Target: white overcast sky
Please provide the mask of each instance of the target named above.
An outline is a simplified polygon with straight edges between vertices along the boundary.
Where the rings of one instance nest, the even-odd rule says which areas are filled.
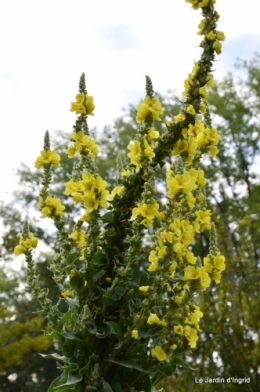
[[[69,111],[70,104],[77,92],[80,73],[85,72],[89,94],[94,96],[96,106],[95,115],[88,120],[90,128],[96,126],[99,132],[122,113],[121,109],[131,103],[136,104],[144,95],[144,78],[146,74],[152,78],[155,90],[164,95],[168,89],[176,89],[180,94],[183,88],[183,82],[193,65],[193,61],[199,58],[201,50],[198,46],[201,38],[197,34],[197,26],[201,18],[200,11],[193,11],[190,5],[183,0],[51,0],[0,0],[0,129],[1,135],[0,150],[0,166],[1,176],[0,199],[8,200],[16,185],[14,173],[21,161],[32,166],[43,144],[44,133],[48,129],[51,135],[58,129],[70,132],[76,116]],[[217,79],[221,79],[228,71],[232,71],[236,57],[251,59],[255,51],[260,51],[260,0],[217,0],[216,7],[221,16],[218,29],[225,32],[227,38],[223,46],[223,52],[215,66]]]

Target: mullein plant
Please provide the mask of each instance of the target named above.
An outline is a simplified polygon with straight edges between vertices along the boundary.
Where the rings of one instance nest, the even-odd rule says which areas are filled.
[[[200,165],[203,154],[217,155],[220,136],[212,125],[207,103],[207,90],[213,85],[212,66],[215,54],[221,54],[221,43],[225,38],[223,32],[218,31],[216,25],[219,16],[214,7],[215,0],[186,0],[195,9],[201,9],[203,18],[199,25],[198,34],[202,36],[202,56],[194,65],[184,84],[182,111],[166,123],[167,131],[160,136],[155,125],[163,111],[160,102],[155,98],[151,79],[146,76],[146,97],[137,107],[136,121],[141,124],[134,140],[127,146],[129,161],[124,165],[118,158],[118,184],[109,195],[107,183],[99,174],[95,162],[99,147],[89,135],[87,117],[94,114],[94,98],[87,93],[84,74],[80,77],[79,91],[70,109],[77,117],[66,153],[75,163],[70,179],[65,185],[65,194],[82,207],[82,215],[72,223],[66,217],[66,212],[61,200],[52,196],[50,188],[53,167],[61,165],[59,155],[51,149],[48,132],[45,136],[44,147],[34,165],[45,171],[38,206],[44,217],[52,219],[59,233],[60,250],[54,256],[50,267],[53,277],[61,292],[60,298],[55,306],[49,299],[47,290],[40,288],[31,251],[37,246],[37,240],[25,222],[19,243],[14,250],[16,255],[24,253],[28,267],[28,288],[36,299],[40,301],[43,313],[48,317],[49,329],[45,333],[56,341],[59,353],[45,355],[56,360],[62,374],[49,386],[49,392],[62,391],[145,392],[156,391],[155,384],[174,373],[176,366],[189,366],[183,359],[184,354],[196,347],[200,330],[199,322],[203,315],[198,304],[198,292],[207,289],[212,282],[219,283],[225,266],[225,258],[218,250],[215,230],[205,196],[206,179]],[[192,251],[194,244],[204,230],[211,230],[210,243],[207,257],[202,259]],[[165,174],[166,204],[159,203],[155,185],[155,169],[158,165]],[[67,311],[60,311],[61,302],[66,302]],[[153,240],[147,244],[147,232]],[[166,164],[171,157],[171,165]]]

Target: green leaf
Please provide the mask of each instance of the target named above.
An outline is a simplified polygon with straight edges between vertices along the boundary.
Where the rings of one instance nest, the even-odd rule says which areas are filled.
[[[69,360],[64,356],[62,356],[57,353],[49,354],[42,354],[40,353],[41,356],[47,359],[54,359],[60,361],[66,362]]]
[[[71,332],[62,332],[60,333],[59,334],[59,335],[66,338],[66,339],[73,340],[83,341],[85,339],[81,339],[83,338],[78,334],[75,334]]]
[[[180,358],[172,358],[170,362],[173,364],[175,364],[182,367],[186,368],[190,370],[198,370],[196,369],[191,367],[191,365],[187,363],[187,362]]]
[[[104,214],[101,219],[105,222],[113,222],[113,220],[114,218],[112,213],[111,212],[107,212],[109,213]]]
[[[131,369],[135,369],[142,372],[147,373],[149,373],[143,369],[139,364],[132,360],[128,360],[119,359],[115,360],[106,360],[110,362],[115,363],[124,367]]]
[[[117,301],[121,299],[121,297],[125,294],[126,290],[126,288],[122,286],[117,286],[114,293],[111,298],[112,298],[113,301]]]
[[[114,392],[111,387],[110,384],[103,380],[103,391],[106,392]]]
[[[123,391],[119,382],[115,380],[111,383],[111,385],[113,392],[123,392]]]
[[[74,261],[80,256],[80,252],[75,252],[71,254],[66,258],[66,261],[65,261],[67,265],[69,265],[73,263],[73,261]]]
[[[119,324],[116,323],[112,321],[108,322],[106,322],[107,326],[108,324],[111,330],[111,333],[116,335],[117,336],[122,336],[122,334]]]
[[[63,371],[61,375],[54,380],[51,384],[48,390],[48,392],[55,392],[55,389],[54,388],[59,386],[62,383],[66,382],[67,378],[65,371]]]

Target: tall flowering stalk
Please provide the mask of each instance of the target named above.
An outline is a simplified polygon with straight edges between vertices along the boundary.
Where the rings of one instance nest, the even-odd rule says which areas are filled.
[[[49,134],[45,135],[44,147],[34,165],[45,170],[38,206],[45,217],[52,219],[59,233],[60,251],[54,256],[51,266],[54,280],[60,288],[62,295],[55,306],[49,301],[47,291],[39,288],[31,250],[37,246],[37,241],[26,223],[19,243],[14,250],[16,255],[24,253],[28,264],[28,288],[41,303],[52,331],[47,333],[57,342],[60,353],[45,356],[56,360],[62,374],[51,384],[49,391],[95,391],[112,392],[141,391],[150,392],[159,381],[172,374],[177,366],[188,366],[182,358],[185,352],[196,347],[200,330],[199,323],[203,315],[197,303],[197,292],[207,289],[213,281],[218,284],[225,266],[225,259],[218,250],[214,226],[211,222],[211,212],[207,207],[204,188],[207,181],[200,166],[201,157],[206,153],[216,155],[220,136],[212,126],[207,103],[207,87],[213,86],[212,65],[215,54],[221,53],[221,41],[226,37],[215,27],[219,17],[214,8],[215,0],[186,0],[195,9],[201,9],[203,18],[199,25],[199,34],[204,37],[200,45],[203,49],[200,60],[195,63],[185,82],[184,99],[181,112],[166,123],[167,131],[160,136],[154,122],[159,121],[163,110],[159,101],[155,98],[151,79],[146,76],[146,98],[138,105],[136,120],[140,125],[136,138],[127,146],[129,162],[126,167],[118,160],[118,184],[109,195],[106,182],[100,177],[95,163],[98,147],[95,141],[90,138],[86,117],[94,114],[94,99],[87,93],[84,74],[80,77],[79,90],[70,110],[78,115],[67,151],[69,158],[73,159],[77,156],[71,178],[65,185],[64,195],[70,195],[74,205],[81,205],[82,215],[71,224],[66,217],[66,212],[61,200],[52,196],[50,187],[53,166],[59,166],[59,155],[50,148]],[[193,253],[193,245],[204,230],[211,230],[211,238],[208,256],[203,259]],[[160,207],[155,185],[155,169],[158,165],[165,173],[167,202]],[[67,312],[63,312],[59,309],[60,302],[67,302]],[[145,241],[148,232],[152,237],[152,244]],[[167,165],[170,156],[172,164]]]

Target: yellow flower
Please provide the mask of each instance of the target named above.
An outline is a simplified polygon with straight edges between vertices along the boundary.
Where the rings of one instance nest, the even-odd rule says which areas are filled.
[[[138,330],[136,329],[135,328],[132,332],[131,337],[133,337],[135,339],[139,338],[138,337]]]
[[[153,120],[161,121],[161,118],[159,117],[163,112],[162,108],[161,107],[161,103],[155,98],[151,98],[147,95],[144,100],[137,107],[137,112],[136,121],[139,123],[145,120],[146,116],[147,116],[148,112],[151,112]]]
[[[171,345],[170,348],[171,350],[175,350],[177,347],[177,345],[175,344]]]
[[[20,245],[17,245],[14,249],[14,254],[17,256],[24,253],[25,251],[24,247]]]
[[[220,41],[224,41],[225,40],[225,36],[224,32],[218,31],[217,30],[216,35],[217,39]]]
[[[187,150],[188,146],[188,142],[186,140],[182,139],[177,139],[179,140],[175,143],[172,153],[174,155],[181,155],[179,154],[183,152],[183,151]]]
[[[96,199],[96,195],[95,192],[85,192],[85,194],[83,196],[84,206],[87,212],[87,213],[91,213],[93,211],[98,209],[99,203]]]
[[[184,270],[184,275],[183,280],[187,281],[188,280],[195,280],[200,278],[201,272],[200,268],[198,267],[190,266],[189,264]]]
[[[201,288],[204,290],[210,286],[211,280],[208,273],[204,267],[201,268],[200,282]]]
[[[70,272],[70,276],[73,277],[74,277],[76,273],[75,269],[71,269]]]
[[[176,334],[183,335],[183,328],[180,324],[176,326],[174,326],[174,331]]]
[[[94,112],[95,107],[94,102],[94,98],[91,96],[87,96],[85,100],[85,104],[84,102],[87,112],[88,115],[94,115],[93,110]]]
[[[212,276],[214,281],[215,281],[216,284],[219,284],[221,279],[221,275],[220,271],[217,271],[213,272]]]
[[[150,315],[147,321],[148,324],[151,325],[155,323],[159,324],[160,322],[160,320],[156,314],[150,313]]]
[[[151,325],[155,323],[161,325],[161,326],[165,326],[166,325],[165,321],[159,319],[157,315],[152,313],[150,313],[150,315],[147,321],[148,324]]]
[[[159,132],[154,129],[156,128],[152,127],[149,132],[149,137],[152,139],[157,139],[159,136]]]
[[[85,114],[94,115],[93,111],[95,107],[93,100],[94,102],[94,100],[92,96],[87,96],[83,93],[78,93],[75,98],[76,102],[72,102],[70,111],[74,112],[75,110],[76,114]]]
[[[140,286],[139,289],[141,291],[144,293],[148,292],[149,288],[149,286]]]
[[[60,156],[54,150],[50,150],[46,151],[47,150],[43,150],[41,151],[40,152],[40,156],[36,159],[35,163],[35,167],[38,168],[43,168],[45,164],[52,164],[56,166],[60,166]]]
[[[69,290],[65,290],[67,291],[62,292],[62,296],[65,298],[69,296],[70,295],[70,291]]]
[[[218,154],[219,151],[217,147],[215,146],[211,146],[209,149],[211,155],[214,157]]]
[[[119,186],[117,186],[113,189],[111,193],[110,198],[111,201],[114,200],[115,195],[117,195],[121,196],[124,190],[125,189],[123,185]]]
[[[186,112],[192,115],[196,115],[195,108],[194,110],[193,104],[192,106],[191,104],[187,107]]]
[[[224,271],[226,267],[225,262],[225,258],[224,256],[219,253],[221,252],[217,252],[217,254],[214,258],[214,264],[215,268],[219,270],[220,272]]]
[[[213,48],[217,54],[221,54],[222,50],[221,51],[222,47],[222,44],[217,40],[215,40],[213,44]]]
[[[183,113],[181,113],[175,116],[174,117],[175,120],[179,122],[183,122],[186,118],[186,115]]]
[[[160,347],[162,346],[157,346],[151,350],[151,353],[152,357],[153,357],[160,361],[164,361],[166,358],[166,354],[162,348]]]
[[[195,348],[198,340],[197,330],[196,329],[191,327],[188,325],[187,324],[184,328],[184,336],[188,339],[189,343],[188,343],[191,348]]]

